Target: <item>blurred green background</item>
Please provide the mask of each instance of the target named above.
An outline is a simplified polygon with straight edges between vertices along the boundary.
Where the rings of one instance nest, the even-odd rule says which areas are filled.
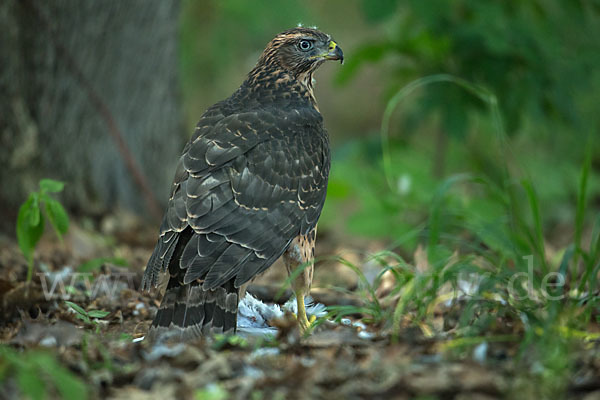
[[[380,238],[394,244],[400,251],[412,252],[431,225],[431,208],[441,185],[457,174],[469,174],[444,195],[444,207],[439,218],[440,230],[450,240],[465,236],[490,246],[502,246],[502,228],[511,229],[505,210],[507,189],[524,179],[532,183],[539,205],[544,236],[549,248],[565,246],[573,237],[579,174],[587,149],[592,160],[587,193],[594,215],[600,202],[600,183],[596,173],[600,165],[600,149],[598,145],[600,85],[600,1],[527,0],[506,2],[473,0],[339,1],[223,1],[183,2],[180,32],[180,72],[188,133],[206,107],[231,94],[254,64],[264,45],[278,32],[300,23],[317,27],[333,36],[345,51],[345,65],[327,64],[317,74],[317,99],[333,144],[333,162],[328,197],[320,228],[362,237]],[[398,91],[418,78],[444,73],[467,81],[472,90],[448,81],[425,85],[403,97],[391,115],[389,134],[382,144],[381,124],[386,104]],[[496,110],[476,95],[485,89],[498,99]],[[515,191],[516,203],[528,209],[527,193],[521,188]],[[523,210],[524,224],[534,224],[535,216]],[[385,171],[383,148],[391,164]],[[591,229],[591,218],[586,218],[586,230]],[[492,118],[495,111],[499,111],[499,120]]]

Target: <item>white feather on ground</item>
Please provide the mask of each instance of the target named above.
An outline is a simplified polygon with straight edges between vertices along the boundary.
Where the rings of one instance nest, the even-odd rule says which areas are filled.
[[[267,304],[257,299],[248,292],[245,297],[239,303],[238,310],[237,333],[242,336],[256,336],[275,335],[278,329],[269,325],[268,322],[283,317],[286,311],[297,314],[297,308],[296,299],[293,297],[289,300],[281,307],[277,304]],[[326,315],[326,307],[320,303],[315,304],[312,298],[307,296],[305,300],[306,311],[309,318],[313,315],[320,317]]]

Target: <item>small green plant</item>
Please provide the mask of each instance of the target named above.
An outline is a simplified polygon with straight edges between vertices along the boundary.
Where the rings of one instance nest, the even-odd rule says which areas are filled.
[[[213,350],[221,350],[225,348],[238,348],[243,349],[249,346],[248,340],[240,336],[236,335],[218,334],[214,336],[214,342],[212,346]]]
[[[228,392],[222,386],[217,383],[210,383],[202,389],[197,390],[195,396],[196,400],[223,400],[229,397]]]
[[[539,191],[546,189],[539,181],[540,174],[531,176],[527,168],[523,168],[510,143],[495,95],[484,88],[448,75],[435,75],[418,79],[402,89],[388,101],[381,129],[381,163],[365,167],[363,178],[356,180],[348,170],[338,169],[337,187],[353,187],[362,204],[361,214],[353,216],[360,231],[395,239],[388,250],[367,261],[380,261],[381,270],[373,282],[368,282],[358,266],[342,261],[357,274],[363,300],[360,306],[329,306],[327,318],[361,314],[363,323],[380,323],[385,332],[390,327],[391,339],[400,338],[403,326],[418,326],[424,333],[444,341],[442,347],[458,355],[483,343],[511,343],[518,352],[516,367],[528,378],[533,392],[555,399],[557,393],[565,393],[578,361],[573,351],[595,340],[594,317],[598,311],[597,289],[600,266],[600,217],[590,218],[590,211],[596,211],[589,203],[592,175],[593,143],[590,135],[580,173],[572,226],[573,240],[560,245],[559,252],[548,250],[554,243],[546,229],[554,220],[543,212],[551,203],[543,202]],[[491,158],[487,169],[475,168],[465,174],[462,162],[460,171],[442,179],[418,174],[422,170],[429,170],[430,160],[410,159],[413,148],[405,149],[390,137],[390,118],[400,103],[419,88],[442,82],[457,85],[480,100],[491,112],[486,125],[497,151],[497,157]],[[395,284],[387,294],[378,299],[375,292],[385,273],[392,273]],[[394,254],[414,254],[414,267]],[[444,321],[436,320],[435,311],[443,303]],[[409,186],[402,184],[405,176],[413,177]],[[413,221],[405,228],[404,220]]]
[[[87,311],[80,306],[74,303],[69,301],[64,301],[70,308],[76,312],[76,317],[83,321],[87,324],[92,325],[96,328],[96,332],[98,332],[100,327],[98,323],[95,319],[104,318],[111,313],[107,311],[97,310],[91,310]]]
[[[68,231],[69,220],[67,214],[60,202],[50,196],[53,193],[58,193],[62,191],[65,183],[49,179],[42,179],[39,183],[40,190],[36,192],[31,193],[28,198],[20,207],[17,220],[16,232],[19,246],[28,263],[27,282],[31,281],[33,272],[34,260],[34,251],[37,244],[44,233],[46,217],[54,229],[58,237],[62,240],[62,236]]]
[[[39,399],[59,397],[65,399],[87,399],[87,388],[81,380],[58,362],[52,355],[45,351],[33,350],[19,352],[5,345],[0,345],[0,382],[9,379],[15,379],[22,396],[35,400]]]

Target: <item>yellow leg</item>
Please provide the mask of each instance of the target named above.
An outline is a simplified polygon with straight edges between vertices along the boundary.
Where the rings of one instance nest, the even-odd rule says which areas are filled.
[[[302,333],[306,333],[309,329],[311,325],[317,318],[313,315],[311,316],[310,321],[307,317],[305,306],[304,295],[301,291],[296,292],[297,310],[297,318],[299,325],[300,329]]]
[[[305,236],[302,235],[295,238],[286,251],[283,256],[287,271],[289,275],[294,274],[295,270],[303,264],[314,259],[314,244],[316,232],[316,228]],[[306,295],[309,293],[312,281],[314,269],[314,264],[311,262],[305,266],[298,276],[292,281],[292,287],[296,296],[297,306],[297,318],[301,332],[306,333],[310,330],[311,324],[315,321],[316,317],[312,316],[310,320],[307,317],[304,300]]]

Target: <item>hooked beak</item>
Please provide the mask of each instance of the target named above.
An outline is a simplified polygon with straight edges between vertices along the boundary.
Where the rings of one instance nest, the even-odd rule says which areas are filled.
[[[329,44],[329,49],[328,47],[329,52],[324,56],[325,59],[330,60],[340,60],[340,63],[343,64],[344,58],[343,52],[341,48],[332,40],[331,40]]]

